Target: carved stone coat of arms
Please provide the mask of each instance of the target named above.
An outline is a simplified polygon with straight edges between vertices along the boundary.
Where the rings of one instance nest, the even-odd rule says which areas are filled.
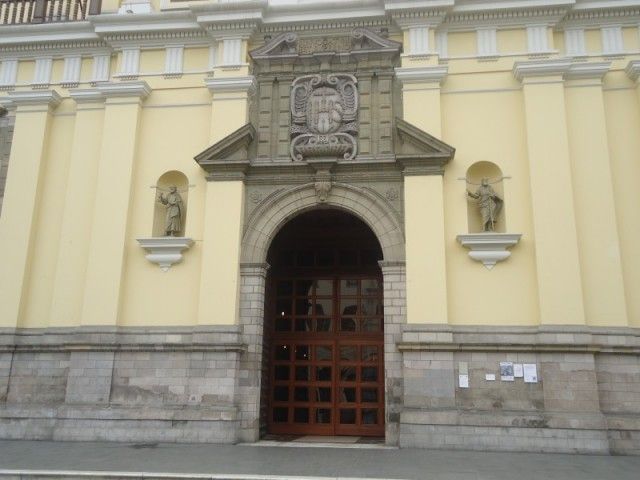
[[[358,131],[358,102],[357,79],[352,75],[344,74],[305,75],[294,80],[291,93],[291,141],[290,152],[293,160],[301,160],[312,157],[341,157],[348,160],[353,159],[357,153],[357,143],[356,138]]]

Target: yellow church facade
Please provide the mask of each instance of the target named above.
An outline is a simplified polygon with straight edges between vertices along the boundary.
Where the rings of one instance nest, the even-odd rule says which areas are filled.
[[[0,227],[0,438],[249,443],[270,435],[376,436],[401,447],[634,454],[640,453],[640,195],[637,184],[640,179],[640,1],[377,0],[326,2],[311,0],[49,2],[34,2],[33,12],[8,1],[0,12],[0,134],[5,172]]]

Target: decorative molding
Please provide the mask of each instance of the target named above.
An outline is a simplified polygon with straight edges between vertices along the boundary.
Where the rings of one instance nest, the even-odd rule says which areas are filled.
[[[516,79],[520,81],[530,77],[553,76],[561,75],[565,79],[569,80],[582,79],[602,79],[606,73],[610,70],[611,62],[589,62],[573,63],[569,58],[551,60],[533,61],[515,62],[513,69],[513,73]]]
[[[251,75],[240,77],[216,78],[205,78],[204,81],[211,94],[214,94],[224,92],[243,92],[248,93],[256,89],[256,84],[255,77]]]
[[[625,69],[626,74],[635,82],[637,82],[639,77],[640,77],[640,60],[632,60],[634,61],[630,61]]]
[[[158,264],[163,272],[168,271],[171,266],[182,261],[183,256],[182,252],[189,249],[195,242],[190,238],[184,237],[156,237],[152,238],[140,238],[136,241],[149,253],[144,257],[151,262]]]
[[[397,117],[395,121],[396,145],[396,160],[403,167],[403,176],[420,175],[442,175],[446,164],[454,158],[456,149],[406,121]]]
[[[517,80],[522,81],[526,78],[533,77],[563,75],[568,71],[571,66],[571,59],[554,59],[552,60],[524,61],[514,63],[513,70],[513,75]]]
[[[152,90],[145,81],[137,81],[133,82],[110,82],[100,83],[96,88],[105,98],[118,97],[136,97],[142,100],[143,99],[149,96]]]
[[[516,245],[523,234],[493,233],[481,233],[457,235],[457,240],[462,246],[470,249],[468,254],[470,258],[483,264],[487,269],[491,270],[498,262],[503,261],[510,257],[511,253],[507,249]]]
[[[249,149],[256,136],[256,131],[252,124],[248,123],[241,127],[194,157],[199,166],[207,172],[209,180],[243,180],[246,172],[250,165],[249,156]]]
[[[448,66],[430,66],[428,67],[399,67],[395,68],[396,77],[404,84],[419,83],[435,83],[442,84],[448,73]]]
[[[39,105],[45,105],[52,109],[58,106],[62,100],[62,97],[54,90],[46,90],[44,91],[16,91],[8,92],[8,98],[11,102],[12,106]]]
[[[578,79],[602,79],[610,70],[611,66],[611,62],[586,62],[580,63],[572,64],[569,69],[564,75],[565,79],[571,80]]]
[[[87,103],[92,103],[101,102],[105,100],[105,96],[102,92],[95,88],[90,89],[74,89],[69,92],[70,97],[78,104]]]
[[[62,86],[68,88],[73,87],[77,87],[80,81],[81,65],[82,60],[81,56],[69,56],[64,59],[63,73],[61,83]]]

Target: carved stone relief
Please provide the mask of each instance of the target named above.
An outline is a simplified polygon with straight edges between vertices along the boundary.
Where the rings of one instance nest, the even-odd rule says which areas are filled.
[[[290,133],[291,137],[290,152],[292,159],[300,161],[312,157],[341,157],[348,160],[352,159],[357,155],[358,113],[358,102],[357,79],[351,74],[317,74],[298,77],[293,81],[290,100],[291,114],[291,124]]]

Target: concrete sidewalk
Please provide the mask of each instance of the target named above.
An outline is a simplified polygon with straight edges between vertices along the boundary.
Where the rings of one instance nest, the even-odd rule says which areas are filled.
[[[279,480],[309,477],[328,479],[340,478],[442,480],[539,480],[544,479],[565,480],[638,480],[640,476],[640,457],[626,457],[445,451],[379,448],[332,448],[313,446],[293,447],[289,446],[177,444],[133,444],[30,441],[0,441],[0,479],[15,478],[164,478],[267,479]],[[41,471],[40,475],[33,475],[26,471]],[[161,473],[183,474],[171,477]],[[113,472],[109,475],[96,474],[96,472]],[[79,476],[68,472],[85,472]]]

